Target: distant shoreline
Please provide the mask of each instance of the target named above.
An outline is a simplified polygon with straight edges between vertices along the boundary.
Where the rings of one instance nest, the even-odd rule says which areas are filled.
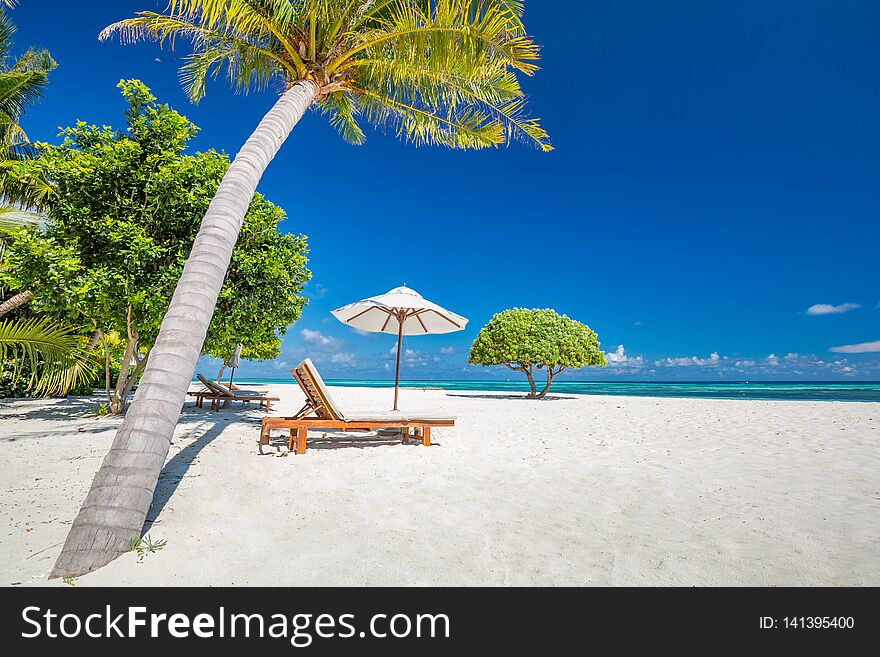
[[[702,382],[658,382],[561,381],[553,384],[550,395],[587,395],[637,397],[788,401],[880,402],[880,382],[807,381],[803,382],[780,381]],[[399,382],[403,389],[437,389],[449,392],[525,393],[529,390],[526,381],[409,380]],[[326,379],[327,384],[336,387],[365,388],[393,388],[393,380]],[[292,379],[242,378],[235,381],[241,385],[297,385]]]

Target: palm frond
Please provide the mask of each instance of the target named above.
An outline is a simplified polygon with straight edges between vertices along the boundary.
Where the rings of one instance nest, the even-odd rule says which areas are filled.
[[[305,67],[296,49],[289,40],[289,32],[298,13],[294,12],[294,5],[284,0],[273,0],[269,2],[246,2],[242,0],[171,0],[164,15],[153,12],[139,12],[136,17],[112,24],[100,32],[99,39],[107,40],[117,33],[124,44],[152,38],[161,44],[167,41],[173,49],[176,38],[180,36],[192,39],[198,51],[199,39],[207,35],[217,40],[230,40],[256,46],[270,52],[277,51],[282,52],[300,74],[305,72]],[[172,19],[173,22],[162,23],[161,18]],[[272,11],[266,11],[270,4]],[[285,11],[283,4],[290,8]]]
[[[337,57],[349,78],[349,86],[355,96],[387,99],[389,112],[370,111],[367,116],[372,123],[393,120],[395,132],[406,139],[420,143],[434,143],[460,148],[483,147],[502,144],[512,139],[533,143],[545,151],[552,150],[547,133],[537,120],[527,115],[525,98],[513,69],[529,74],[538,68],[532,63],[538,56],[537,46],[520,32],[522,3],[455,0],[439,0],[434,3],[403,2],[389,3],[382,13],[374,17],[374,28],[359,36],[360,43]],[[400,120],[403,110],[415,114],[408,122]],[[468,138],[452,138],[463,129]],[[498,139],[499,125],[503,136]]]
[[[7,58],[15,28],[2,12],[0,12],[0,156],[6,159],[13,145],[28,142],[27,136],[19,123],[25,110],[39,100],[47,82],[47,73],[57,66],[48,51],[40,49],[31,49],[18,58],[11,67],[7,67]]]
[[[0,195],[8,201],[33,210],[47,210],[57,195],[57,190],[55,184],[42,175],[39,171],[23,165],[23,160],[27,159],[28,153],[19,153],[15,147],[7,155],[7,159],[0,161]]]
[[[413,145],[440,145],[452,148],[482,149],[503,144],[505,140],[504,130],[501,124],[486,113],[469,107],[448,110],[444,113],[421,107],[367,90],[362,90],[360,100],[365,118],[379,128],[389,127],[396,136]]]
[[[331,74],[360,53],[365,51],[375,56],[383,53],[394,57],[400,49],[421,52],[426,61],[435,66],[454,66],[459,69],[464,65],[474,68],[498,58],[507,65],[528,75],[532,74],[539,68],[533,62],[539,58],[539,47],[527,36],[512,33],[509,28],[510,17],[507,11],[492,1],[479,2],[485,9],[475,11],[473,2],[466,0],[436,0],[430,7],[418,2],[399,2],[389,5],[388,15],[379,21],[376,29],[346,34],[354,44],[327,66]]]
[[[14,73],[31,72],[40,72],[47,73],[57,68],[57,63],[48,50],[31,48],[18,58],[18,59],[8,71]]]
[[[0,111],[14,118],[18,118],[24,110],[39,100],[42,95],[47,79],[45,71],[31,70],[13,70],[7,73],[0,73]]]
[[[40,213],[24,210],[12,205],[0,202],[0,232],[6,232],[20,227],[38,225],[43,218]]]
[[[217,78],[221,70],[225,69],[227,81],[237,93],[246,94],[251,90],[258,91],[266,90],[275,77],[295,75],[295,70],[288,68],[288,64],[271,51],[241,41],[220,37],[206,37],[199,39],[198,49],[187,57],[186,63],[180,68],[180,79],[185,91],[190,99],[196,102],[205,96],[206,88],[207,77]]]
[[[11,364],[14,377],[18,377],[23,366],[27,365],[31,373],[28,385],[35,394],[64,394],[76,385],[92,380],[95,370],[94,358],[85,351],[86,339],[78,333],[75,327],[64,326],[48,317],[36,317],[26,320],[0,320],[0,361]]]
[[[0,13],[0,60],[5,60],[12,46],[15,31],[15,26],[2,10]],[[7,0],[0,0],[0,5],[6,4],[6,6],[11,7]]]
[[[406,140],[418,144],[440,144],[456,148],[479,148],[502,145],[515,138],[535,144],[543,150],[551,150],[547,133],[529,113],[516,73],[531,75],[538,69],[539,46],[527,35],[522,21],[524,0],[170,0],[164,13],[146,12],[111,25],[101,33],[102,40],[117,33],[124,43],[148,39],[173,47],[179,37],[192,42],[193,51],[181,69],[181,82],[194,102],[204,96],[207,80],[223,74],[237,92],[266,89],[276,78],[287,87],[299,80],[313,80],[319,87],[317,106],[349,143],[362,144],[366,138],[359,119],[388,129]]]
[[[349,94],[338,93],[331,95],[319,103],[321,110],[330,116],[330,123],[341,135],[345,141],[354,145],[362,145],[366,139],[365,134],[357,121],[357,117],[360,113],[360,108],[356,99]]]

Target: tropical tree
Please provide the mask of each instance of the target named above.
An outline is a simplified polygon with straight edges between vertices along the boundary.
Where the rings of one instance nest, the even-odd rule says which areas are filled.
[[[52,572],[53,577],[80,575],[100,567],[124,552],[141,530],[208,327],[246,209],[263,172],[304,112],[316,105],[347,140],[358,145],[366,139],[360,121],[388,129],[410,143],[468,149],[495,147],[520,137],[550,151],[547,133],[527,113],[516,73],[533,74],[537,68],[538,46],[527,36],[522,20],[523,0],[170,0],[165,13],[144,12],[105,28],[102,39],[118,34],[125,43],[149,38],[174,47],[178,39],[189,40],[194,48],[180,71],[185,90],[194,101],[205,95],[206,79],[225,71],[227,80],[237,91],[261,90],[278,84],[283,92],[235,157],[204,217],[132,405],[78,515]]]
[[[14,148],[27,143],[27,137],[19,122],[26,108],[39,99],[48,80],[48,74],[56,65],[48,51],[40,49],[30,49],[10,65],[9,61],[15,27],[2,10],[4,6],[12,9],[16,4],[16,0],[1,0],[0,5],[0,160],[20,157],[22,153]],[[17,205],[3,202],[0,206],[0,232],[27,223],[35,223],[40,218],[34,213],[20,209]],[[34,296],[30,290],[22,290],[0,304],[0,316],[7,314],[27,303]],[[2,194],[3,168],[0,164],[0,194]],[[0,256],[5,246],[0,236]]]
[[[549,309],[526,309],[514,308],[496,314],[480,332],[472,345],[468,359],[468,363],[486,366],[502,365],[514,371],[522,372],[526,375],[530,388],[529,398],[543,399],[550,389],[555,376],[568,368],[578,369],[589,366],[602,366],[606,364],[595,332],[583,324]],[[539,393],[534,378],[536,370],[545,370],[547,378],[545,387]]]
[[[8,235],[15,229],[22,226],[38,224],[41,215],[32,212],[22,211],[10,204],[0,204],[0,261],[1,263],[8,244]],[[30,290],[26,290],[15,293],[0,304],[0,318],[27,303],[34,296]],[[0,298],[4,298],[2,293],[6,291],[0,286]]]
[[[36,212],[24,211],[11,204],[0,204],[0,260],[1,262],[8,243],[8,234],[17,227],[35,225],[41,221],[42,216]],[[32,290],[24,290],[14,294],[0,305],[0,318],[27,303],[33,296]]]
[[[63,324],[47,316],[0,320],[0,369],[5,376],[11,374],[12,383],[16,384],[23,370],[26,374],[26,391],[40,394],[65,394],[73,387],[90,382],[94,373],[90,344],[79,333],[77,327]],[[40,98],[48,80],[47,74],[57,65],[47,50],[32,48],[13,60],[10,53],[16,28],[1,8],[13,8],[17,3],[13,0],[0,0],[0,198],[4,199],[0,204],[0,260],[6,250],[8,234],[18,228],[39,223],[42,216],[25,208],[29,204],[11,203],[4,184],[6,167],[14,161],[23,159],[33,154],[27,136],[20,124],[24,111]],[[18,310],[33,298],[32,290],[24,289],[15,293],[0,304],[0,317]],[[38,193],[44,192],[37,186]]]
[[[61,322],[46,315],[25,314],[24,318],[19,311],[17,319],[0,321],[0,374],[2,381],[0,396],[24,394],[64,395],[74,388],[92,384],[97,365],[92,357],[95,342],[86,340],[75,325]],[[8,248],[18,229],[37,226],[45,218],[38,213],[20,210],[12,206],[0,205],[0,283],[5,282],[7,271],[5,260]],[[18,311],[34,297],[30,289],[13,294],[0,304],[0,317]],[[7,292],[0,285],[0,298]]]
[[[144,83],[134,80],[119,83],[126,105],[126,131],[79,122],[64,131],[61,145],[37,144],[37,156],[8,168],[9,181],[41,179],[50,183],[55,191],[46,204],[46,227],[16,232],[10,240],[0,281],[40,292],[32,304],[35,309],[96,330],[105,354],[105,381],[110,412],[123,413],[129,392],[148,363],[153,344],[202,217],[229,163],[227,156],[211,151],[189,155],[183,152],[199,128],[167,105],[159,104]],[[282,210],[257,193],[250,204],[202,352],[217,357],[228,356],[239,342],[246,358],[274,358],[280,351],[280,335],[299,317],[305,300],[298,294],[311,276],[306,267],[306,238],[277,231],[285,216]],[[111,355],[118,360],[113,387],[110,381]]]
[[[1,7],[13,8],[16,4],[16,0],[1,0],[0,5],[0,162],[0,185],[0,197],[5,196],[2,184],[5,161],[9,158],[18,159],[29,152],[20,148],[27,145],[27,137],[20,124],[21,118],[27,108],[40,98],[48,80],[47,73],[57,66],[48,51],[43,49],[31,49],[10,63],[15,27]],[[0,230],[9,229],[25,223],[32,223],[38,220],[38,215],[22,209],[17,205],[2,201],[0,205]],[[0,317],[27,303],[34,296],[30,290],[22,290],[0,305]],[[0,255],[4,246],[0,238]]]

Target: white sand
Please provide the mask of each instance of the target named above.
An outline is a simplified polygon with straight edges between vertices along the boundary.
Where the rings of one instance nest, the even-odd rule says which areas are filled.
[[[76,583],[84,585],[880,585],[880,404],[725,401],[579,396],[535,402],[486,393],[403,390],[401,406],[408,411],[458,415],[457,428],[434,430],[434,447],[357,441],[312,446],[305,456],[257,456],[259,411],[195,409],[187,403],[158,488],[149,533],[169,545],[139,563],[132,552]],[[119,421],[90,414],[100,397],[88,399],[0,402],[0,584],[42,585]],[[379,389],[334,388],[343,409],[387,409],[391,392]],[[272,414],[288,414],[300,407],[301,395],[294,386],[273,386],[284,402]]]

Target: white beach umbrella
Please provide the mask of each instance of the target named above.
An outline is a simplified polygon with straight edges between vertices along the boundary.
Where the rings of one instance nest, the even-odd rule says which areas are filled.
[[[384,294],[361,300],[332,311],[334,317],[346,324],[363,331],[394,334],[398,335],[394,401],[394,410],[398,410],[398,401],[401,346],[403,335],[443,334],[463,330],[467,323],[467,319],[425,299],[413,289],[403,286],[395,288]]]
[[[240,366],[240,360],[242,349],[242,344],[238,344],[230,358],[224,363],[225,367],[231,368],[231,372],[229,382],[230,389],[232,390],[234,373],[235,369]]]

